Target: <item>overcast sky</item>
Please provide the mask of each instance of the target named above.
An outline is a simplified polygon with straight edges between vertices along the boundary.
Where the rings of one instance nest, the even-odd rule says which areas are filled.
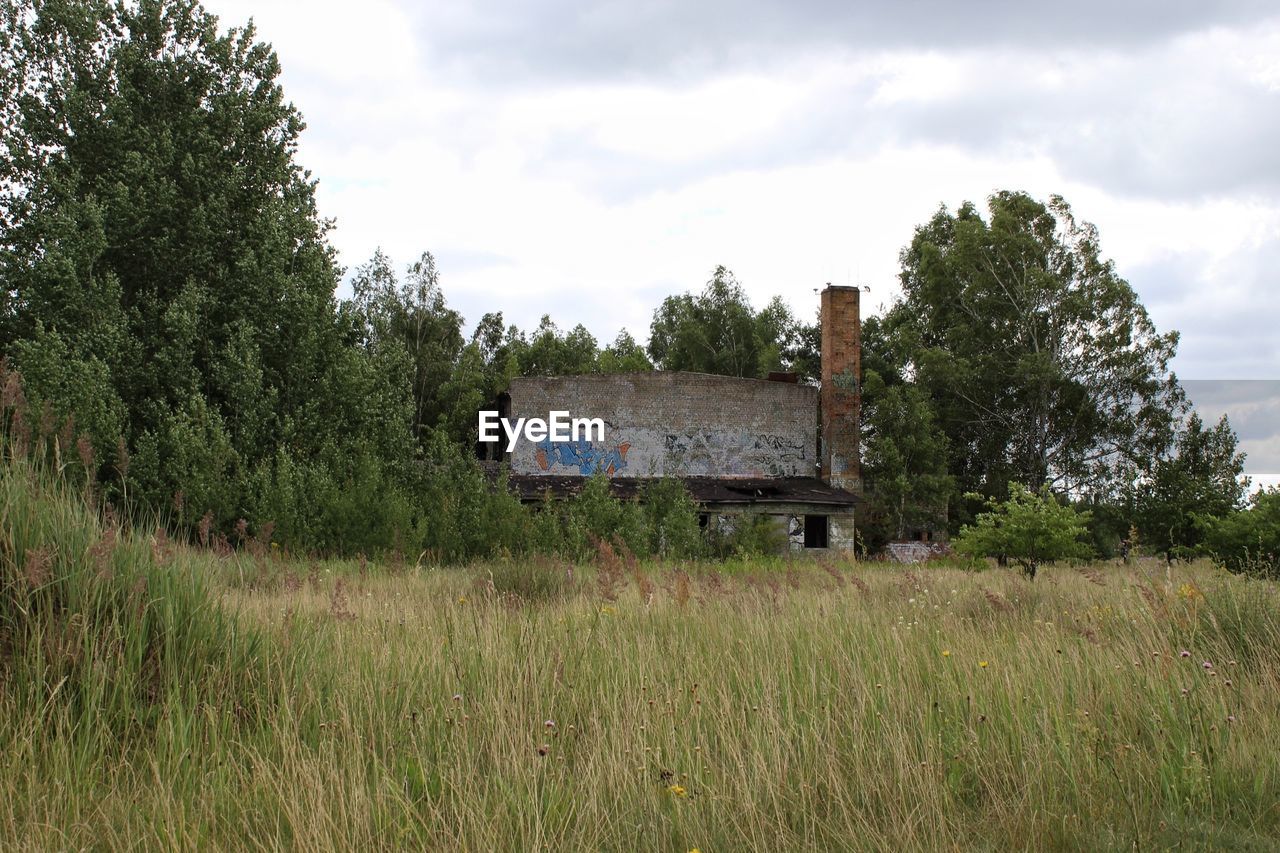
[[[382,247],[401,268],[427,249],[437,256],[447,298],[472,324],[489,309],[528,329],[546,312],[563,328],[582,322],[605,344],[624,326],[643,342],[653,309],[666,294],[699,289],[717,263],[732,268],[757,306],[780,293],[800,316],[812,317],[822,283],[870,285],[864,314],[895,297],[898,251],[939,206],[984,199],[998,188],[1061,195],[1100,230],[1103,250],[1139,293],[1159,329],[1182,332],[1176,372],[1192,380],[1280,378],[1280,25],[1280,8],[1273,0],[1034,3],[1018,0],[859,2],[855,0],[566,2],[559,0],[285,3],[208,0],[224,27],[253,19],[281,58],[285,91],[307,120],[298,159],[318,178],[321,213],[338,221],[332,240],[349,269]],[[1254,473],[1280,473],[1280,425],[1246,442]]]

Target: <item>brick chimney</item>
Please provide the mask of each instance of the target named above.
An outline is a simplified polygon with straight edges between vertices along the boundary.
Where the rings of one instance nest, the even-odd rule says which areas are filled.
[[[861,493],[860,450],[860,421],[861,367],[860,293],[857,287],[828,285],[821,293],[821,383],[820,392],[821,424],[820,447],[822,479],[831,485]]]

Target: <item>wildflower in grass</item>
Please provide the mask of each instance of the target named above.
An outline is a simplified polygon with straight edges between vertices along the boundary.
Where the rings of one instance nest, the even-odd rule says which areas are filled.
[[[982,660],[984,661],[979,661],[979,666],[982,668],[987,668],[989,664],[988,661]]]
[[[605,606],[601,607],[600,612],[601,614],[608,615],[615,614],[616,610],[613,606]]]
[[[1226,719],[1228,723],[1233,723],[1236,721],[1236,717],[1233,715],[1228,715]]]
[[[942,652],[942,656],[945,657],[950,657],[951,653],[949,649],[947,650],[943,650]]]
[[[459,604],[465,604],[467,600],[465,596],[459,596],[457,600],[458,605]]]
[[[537,754],[540,756],[546,756],[549,751],[549,745],[545,744],[541,744],[537,749]]]
[[[1207,661],[1202,662],[1202,667],[1206,670],[1212,670],[1213,666],[1211,662]]]
[[[553,729],[556,725],[555,720],[547,719],[544,723],[544,727],[548,729]]]
[[[667,791],[675,797],[682,798],[689,796],[687,790],[683,785],[676,784],[668,786]]]
[[[1179,654],[1181,658],[1190,658],[1191,654],[1189,650],[1181,650]]]

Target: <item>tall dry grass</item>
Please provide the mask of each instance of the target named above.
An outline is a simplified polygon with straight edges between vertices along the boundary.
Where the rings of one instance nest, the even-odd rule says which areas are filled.
[[[828,564],[663,567],[601,554],[602,567],[509,563],[456,571],[381,568],[358,563],[293,564],[270,556],[220,558],[178,551],[165,570],[210,578],[237,622],[263,633],[272,696],[270,712],[231,726],[205,704],[177,705],[109,760],[82,760],[29,709],[0,720],[6,766],[0,771],[0,846],[301,848],[411,847],[482,849],[1112,849],[1168,846],[1273,848],[1280,840],[1280,595],[1273,585],[1218,573],[1209,567],[1048,569],[1032,585],[1013,572]],[[526,579],[521,572],[557,573],[554,581]]]

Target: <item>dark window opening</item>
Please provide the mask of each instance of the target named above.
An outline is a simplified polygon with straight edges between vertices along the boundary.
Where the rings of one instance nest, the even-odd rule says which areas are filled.
[[[828,517],[824,515],[805,515],[804,520],[804,548],[828,548]]]
[[[705,530],[709,527],[710,521],[710,515],[707,513],[700,513],[698,519],[700,529]]]

